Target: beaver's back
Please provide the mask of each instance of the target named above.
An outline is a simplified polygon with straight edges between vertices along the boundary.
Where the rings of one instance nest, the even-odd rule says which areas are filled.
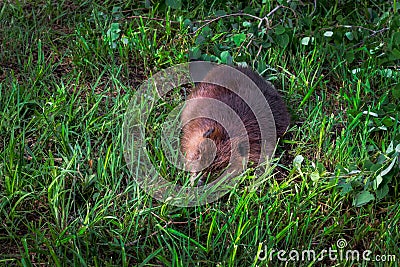
[[[192,167],[195,174],[202,169],[199,165],[206,164],[205,162],[212,163],[202,172],[209,173],[215,173],[222,170],[227,166],[232,155],[243,156],[247,154],[248,160],[256,163],[259,161],[261,152],[261,131],[255,115],[252,110],[241,97],[232,91],[224,87],[209,83],[198,83],[188,97],[187,104],[184,109],[181,116],[182,120],[185,124],[182,129],[181,146],[181,150],[188,162],[197,162]],[[277,137],[281,137],[286,130],[289,124],[289,114],[282,99],[273,86],[256,73],[247,68],[238,68],[237,69],[250,78],[257,86],[264,96],[271,110],[275,123],[276,133]],[[218,104],[204,102],[198,103],[189,101],[197,99],[206,99],[209,98],[228,105],[240,119],[244,126],[246,132],[241,132],[238,125],[229,125],[229,123],[236,123],[227,116],[220,118],[221,123],[209,118],[203,117],[192,119],[197,114],[207,110],[210,114],[218,112]],[[204,144],[205,139],[210,139],[214,142],[216,150],[214,159],[214,154],[210,154],[211,148]],[[248,137],[249,148],[244,147],[240,147],[243,142],[241,142]],[[228,135],[228,131],[220,124],[222,123],[225,127],[233,129],[238,128],[238,131],[230,131],[231,136]],[[265,113],[269,109],[265,104]]]

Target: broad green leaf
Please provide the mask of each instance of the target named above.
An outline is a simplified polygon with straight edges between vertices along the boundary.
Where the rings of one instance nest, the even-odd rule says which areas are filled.
[[[351,42],[354,38],[353,33],[351,32],[346,32],[345,35]]]
[[[190,47],[189,54],[189,58],[192,59],[199,59],[201,56],[201,51],[199,47],[192,47],[191,49]]]
[[[294,158],[293,163],[294,167],[298,169],[302,168],[301,167],[302,162],[304,161],[304,157],[302,155],[298,155]]]
[[[191,24],[192,23],[190,19],[186,18],[183,22],[183,26],[185,27],[189,27]]]
[[[382,188],[377,189],[376,192],[376,196],[378,200],[380,200],[384,198],[384,197],[388,195],[389,191],[389,188],[387,184],[386,184],[382,186]]]
[[[382,120],[382,124],[383,122],[384,126],[389,127],[391,127],[395,124],[394,120],[390,119],[392,118],[386,117]]]
[[[116,6],[112,8],[112,13],[117,13],[121,11],[121,7],[117,6]]]
[[[358,207],[366,204],[371,201],[375,199],[375,198],[370,192],[366,191],[363,191],[361,192],[355,196],[353,203],[353,205]]]
[[[120,31],[119,27],[119,23],[112,23],[110,28],[112,31],[119,32]]]
[[[195,41],[195,44],[199,45],[205,43],[206,39],[203,34],[199,34],[201,35],[198,35]]]
[[[231,64],[232,62],[232,57],[228,51],[223,51],[220,55],[221,62],[225,64]]]
[[[113,47],[116,46],[116,43],[111,43],[119,38],[119,33],[121,30],[119,28],[119,23],[112,23],[110,27],[107,32],[107,37],[110,38],[109,40]]]
[[[244,21],[243,24],[244,27],[251,27],[252,25],[252,23],[247,21]]]
[[[275,33],[278,35],[280,35],[284,33],[285,31],[285,27],[281,26],[283,25],[278,25],[275,29]]]
[[[302,37],[301,43],[302,45],[306,45],[307,46],[310,42],[311,40],[312,42],[312,38],[310,37],[304,37],[303,39]]]
[[[399,99],[400,99],[400,83],[398,83],[392,90],[392,94],[394,98]]]
[[[112,32],[111,33],[111,40],[114,41],[118,39],[119,35],[118,33]]]
[[[286,48],[289,43],[289,38],[288,34],[284,33],[285,34],[279,35],[276,36],[276,40],[279,46],[283,48]]]
[[[246,35],[243,33],[239,33],[241,34],[237,34],[233,36],[233,40],[236,46],[240,46],[246,39]]]
[[[389,60],[392,61],[400,59],[400,51],[396,48],[395,48],[390,52],[389,56]]]
[[[376,190],[377,190],[380,184],[382,183],[383,179],[381,175],[377,175],[376,179],[373,181],[373,189]]]
[[[341,185],[338,186],[342,188],[341,192],[340,193],[341,196],[343,196],[352,191],[353,191],[353,189],[350,183],[345,183]]]
[[[319,172],[317,171],[313,171],[315,172],[312,172],[310,176],[312,181],[315,182],[317,182],[320,178]]]

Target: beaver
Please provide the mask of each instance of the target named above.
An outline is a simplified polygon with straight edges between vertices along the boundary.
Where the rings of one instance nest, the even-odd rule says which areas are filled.
[[[196,177],[201,174],[196,186],[204,185],[209,175],[214,176],[221,173],[230,163],[232,158],[246,157],[248,162],[247,166],[252,163],[259,163],[262,147],[261,130],[254,111],[243,98],[233,91],[215,83],[200,82],[196,84],[188,96],[181,114],[181,121],[183,126],[181,130],[181,151],[184,157],[186,169],[192,173],[191,182],[194,186]],[[272,84],[263,79],[259,74],[246,67],[234,67],[248,77],[262,93],[265,99],[255,108],[267,114],[268,105],[271,111],[277,134],[271,135],[277,138],[282,137],[288,128],[290,121],[290,117],[283,99]],[[232,74],[212,69],[206,76],[210,81],[221,79],[230,80],[229,75],[237,75],[233,72]],[[251,94],[254,88],[239,88],[245,94]],[[231,83],[233,87],[238,86],[236,81]],[[238,116],[239,120],[233,120],[234,116]],[[226,113],[227,109],[232,113]]]

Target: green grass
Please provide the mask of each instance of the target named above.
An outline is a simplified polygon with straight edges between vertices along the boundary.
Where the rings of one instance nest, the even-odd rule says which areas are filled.
[[[383,42],[383,54],[394,56],[396,35],[390,30],[368,37],[365,45],[345,37],[326,42],[321,35],[329,29],[343,37],[348,29],[337,25],[361,26],[375,30],[394,26],[399,17],[394,15],[393,9],[399,9],[397,3],[361,1],[332,5],[319,0],[317,9],[306,3],[277,11],[277,17],[271,17],[272,28],[288,18],[294,26],[265,32],[271,39],[252,35],[253,28],[242,23],[253,20],[237,16],[215,21],[197,35],[191,34],[194,29],[223,11],[229,14],[245,8],[235,1],[215,1],[195,1],[183,5],[182,10],[169,9],[162,1],[149,7],[135,1],[122,3],[109,1],[94,3],[75,1],[5,1],[0,7],[0,265],[35,266],[39,265],[62,266],[284,266],[285,262],[277,260],[277,251],[337,249],[337,240],[345,238],[348,250],[372,250],[372,255],[394,255],[396,260],[383,263],[362,261],[333,261],[326,258],[321,262],[289,262],[288,266],[398,266],[400,259],[400,181],[398,164],[382,179],[389,191],[379,200],[382,187],[374,188],[377,175],[390,166],[395,157],[387,148],[400,141],[398,98],[394,89],[400,80],[399,61],[368,51]],[[145,194],[137,185],[125,162],[122,129],[125,112],[139,85],[157,71],[189,60],[188,55],[195,48],[209,59],[226,60],[221,52],[228,51],[235,63],[244,62],[270,77],[283,94],[292,116],[292,123],[286,135],[278,146],[274,169],[262,176],[263,184],[255,190],[248,186],[251,174],[243,176],[244,182],[218,201],[203,206],[184,208],[162,203]],[[265,5],[253,3],[247,13],[262,17],[279,5],[275,0]],[[357,195],[363,191],[374,193],[376,199],[363,205],[357,205]],[[257,255],[264,252],[270,253],[274,249],[273,260],[258,260]],[[162,153],[155,149],[155,156],[165,168],[169,168]],[[306,46],[300,43],[302,37],[315,36],[316,41]],[[247,40],[237,43],[236,37],[243,32]],[[185,19],[190,19],[192,29],[186,27]],[[363,112],[379,113],[379,119]],[[343,190],[350,185],[353,190],[347,193]],[[380,19],[386,11],[390,17]],[[385,70],[391,70],[393,75],[387,76]],[[291,41],[285,44],[285,33]],[[365,34],[356,30],[353,34]],[[271,44],[265,39],[277,41]]]

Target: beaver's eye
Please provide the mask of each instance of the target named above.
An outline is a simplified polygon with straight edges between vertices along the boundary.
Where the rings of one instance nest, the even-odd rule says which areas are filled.
[[[215,128],[213,127],[209,129],[203,134],[204,139],[205,138],[209,138],[211,135],[215,130]]]

